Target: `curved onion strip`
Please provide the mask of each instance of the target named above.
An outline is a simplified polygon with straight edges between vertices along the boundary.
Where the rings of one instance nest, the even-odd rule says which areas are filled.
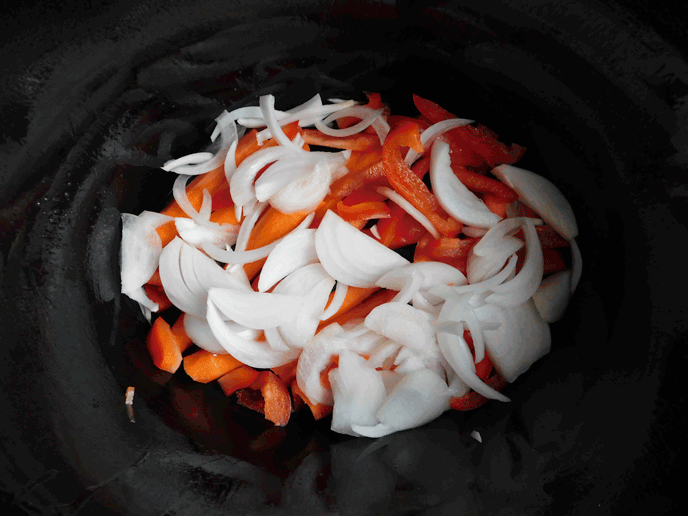
[[[481,228],[485,228],[493,226],[499,222],[500,217],[490,211],[481,199],[480,199],[463,184],[453,172],[450,165],[449,144],[439,140],[431,147],[430,178],[433,192],[442,208],[451,216],[462,223]]]
[[[381,236],[378,230],[377,225],[376,223],[375,225],[374,225],[370,227],[370,231],[373,235],[373,236],[379,240],[381,239]]]
[[[286,364],[296,358],[299,354],[299,350],[277,351],[273,350],[268,343],[247,339],[237,334],[232,327],[223,321],[218,310],[209,298],[207,308],[207,317],[208,323],[213,333],[223,347],[235,358],[245,364],[255,368],[271,368]]]
[[[475,365],[468,346],[462,336],[458,335],[452,335],[445,333],[439,333],[438,338],[439,346],[444,356],[456,373],[470,388],[488,398],[506,402],[510,401],[509,398],[487,385],[479,378],[475,372]]]
[[[392,302],[380,305],[373,309],[365,319],[364,323],[366,327],[394,341],[428,355],[432,356],[437,355],[435,343],[434,329],[422,312],[406,304]]]
[[[440,309],[429,302],[425,296],[425,293],[419,292],[413,296],[412,301],[412,305],[413,307],[433,315],[434,316],[438,315]]]
[[[339,324],[334,323],[327,326],[316,335],[314,339],[304,347],[297,364],[297,382],[299,387],[306,395],[311,402],[332,405],[333,401],[332,392],[323,386],[320,375],[330,363],[333,356],[338,356],[340,351],[347,347],[347,342],[342,336],[344,332]]]
[[[139,287],[124,293],[126,295],[131,299],[138,303],[144,315],[149,322],[151,321],[151,312],[157,312],[159,308],[159,305],[148,298],[148,297],[143,287]]]
[[[142,216],[137,216],[132,214],[122,213],[121,270],[121,293],[133,292],[149,280],[157,268],[160,255],[162,251],[162,243],[153,223],[149,224]]]
[[[303,297],[269,293],[263,293],[220,288],[209,288],[208,297],[219,310],[232,320],[249,328],[262,329],[273,328],[286,323],[297,316],[302,307],[304,301]]]
[[[276,117],[274,105],[275,103],[275,97],[271,94],[260,96],[259,103],[266,125],[273,137],[280,145],[297,153],[303,154],[306,152],[298,145],[297,145],[288,138],[282,129]]]
[[[467,278],[469,283],[475,284],[491,277],[502,269],[508,258],[519,250],[524,246],[524,242],[516,237],[506,236],[500,240],[499,245],[494,247],[494,252],[487,256],[483,256],[470,252],[467,259]]]
[[[415,262],[391,270],[378,279],[375,285],[388,289],[399,291],[410,281],[416,276],[420,276],[423,280],[420,284],[420,290],[427,290],[437,285],[453,285],[457,286],[466,284],[466,278],[459,270],[452,266],[441,262]]]
[[[494,293],[486,298],[486,302],[506,306],[513,306],[518,305],[529,299],[537,289],[542,279],[544,267],[543,253],[535,227],[530,220],[526,220],[524,228],[525,237],[526,255],[522,268],[511,280],[496,286],[492,289]]]
[[[312,211],[317,207],[329,192],[332,179],[332,170],[335,165],[329,162],[316,162],[313,172],[307,175],[298,178],[290,183],[283,189],[269,199],[271,206],[283,213],[294,213],[300,211]]]
[[[533,301],[540,315],[546,322],[550,323],[555,322],[562,318],[567,307],[571,294],[571,270],[568,269],[554,274],[544,279],[533,296]]]
[[[476,315],[480,321],[499,323],[498,328],[483,326],[483,334],[487,351],[497,370],[507,382],[514,382],[519,375],[523,373],[536,361],[551,350],[551,336],[549,324],[542,319],[531,299],[519,305],[510,307],[501,307],[491,304],[487,304],[475,309]]]
[[[171,171],[180,166],[187,165],[196,165],[206,163],[214,157],[214,154],[210,152],[198,152],[183,156],[183,157],[168,161],[160,168],[166,171]]]
[[[433,225],[428,218],[424,215],[402,196],[392,189],[385,187],[380,187],[376,189],[378,193],[384,195],[394,202],[399,206],[423,226],[426,230],[432,234],[434,238],[440,238],[440,233]]]
[[[189,288],[183,278],[180,264],[182,247],[188,246],[179,237],[175,237],[163,250],[160,256],[159,271],[162,285],[169,300],[178,308],[183,311],[202,318],[205,314],[205,308],[204,304],[205,300],[200,300]]]
[[[345,300],[348,290],[349,286],[341,282],[337,282],[335,293],[331,302],[322,314],[319,319],[324,320],[328,319],[338,312],[342,306]]]
[[[408,283],[406,283],[403,287],[391,301],[402,304],[406,304],[410,302],[413,298],[419,291],[424,281],[424,276],[421,272],[420,274],[412,274],[411,279]]]
[[[302,110],[295,109],[293,113],[291,112],[284,117],[279,119],[279,125],[283,126],[298,120],[300,127],[306,127],[312,125],[317,121],[321,120],[331,113],[345,109],[356,104],[352,99],[339,104],[323,105],[314,105]],[[259,144],[272,137],[272,132],[268,129],[264,129],[257,134],[257,139]],[[264,122],[259,125],[266,125]]]
[[[450,393],[446,383],[438,374],[429,369],[419,369],[403,377],[395,386],[376,415],[382,425],[394,431],[408,429],[420,426],[436,418],[450,408]]]
[[[303,307],[294,319],[282,325],[278,328],[280,333],[284,340],[289,346],[301,348],[307,345],[316,333],[320,320],[320,316],[323,312],[334,284],[334,280],[328,276],[302,294],[304,298]]]
[[[237,237],[235,249],[236,252],[246,251],[248,241],[258,219],[267,205],[267,203],[262,203],[257,203],[250,212],[246,214],[246,216],[242,222]]]
[[[475,354],[475,362],[476,364],[483,360],[485,353],[485,347],[482,330],[480,322],[476,317],[472,309],[469,307],[463,311],[462,318],[465,321],[473,339],[473,342]]]
[[[578,235],[578,229],[575,217],[569,202],[553,183],[541,176],[530,171],[512,166],[503,164],[493,168],[492,173],[518,193],[520,201],[535,211],[546,223],[550,225],[561,235],[569,241]]]
[[[490,257],[495,251],[498,248],[503,244],[503,240],[505,236],[509,236],[515,233],[524,225],[526,218],[521,217],[504,219],[500,221],[495,225],[490,228],[471,250],[473,254],[486,257]],[[528,219],[534,222],[539,221],[539,219]]]
[[[573,237],[569,242],[570,243],[572,264],[571,287],[571,292],[573,293],[577,287],[582,273],[582,257],[578,245]]]
[[[185,314],[183,320],[184,328],[186,333],[195,345],[211,353],[220,354],[226,354],[227,352],[223,346],[219,342],[212,332],[206,318],[201,318],[193,316],[189,314]]]
[[[381,276],[392,269],[410,263],[406,259],[360,231],[345,221],[332,211],[327,211],[316,231],[315,241],[317,254],[326,271],[336,280],[355,287],[372,287]]]
[[[291,148],[280,146],[269,147],[259,150],[248,157],[240,164],[232,175],[229,184],[232,198],[236,205],[245,206],[251,201],[255,199],[255,193],[254,182],[257,175],[265,166],[286,157],[293,156],[294,152]]]
[[[236,150],[238,145],[238,141],[234,141],[229,148],[226,156],[224,164],[225,176],[227,184],[230,184],[231,178],[235,172],[237,168],[236,161]]]
[[[224,165],[225,159],[229,149],[232,143],[238,140],[238,135],[236,125],[231,119],[222,120],[224,116],[220,115],[217,120],[220,128],[221,139],[217,145],[218,149],[211,159],[202,163],[194,165],[187,165],[175,166],[171,171],[181,174],[192,175],[198,175],[210,172]]]
[[[488,229],[484,228],[480,228],[469,226],[464,226],[462,230],[462,233],[469,237],[481,237],[485,235],[488,230]]]
[[[329,116],[322,121],[315,121],[315,127],[322,133],[330,136],[339,137],[345,137],[355,135],[369,127],[375,120],[381,117],[384,111],[383,109],[374,110],[363,106],[354,106],[356,107],[346,109]],[[338,129],[330,128],[327,124],[337,119],[348,116],[355,116],[361,118],[361,121],[347,128]],[[366,110],[365,112],[359,110]]]
[[[351,424],[372,425],[378,422],[375,415],[387,396],[385,386],[380,372],[370,366],[365,358],[352,351],[345,349],[340,353],[337,371],[338,375],[338,386],[346,400],[348,412],[348,419]],[[337,426],[334,413],[332,425]],[[335,399],[335,407],[339,400]]]
[[[261,271],[258,286],[260,293],[268,290],[285,277],[300,268],[309,264],[317,263],[318,259],[315,248],[315,229],[303,229],[291,233],[284,237],[270,253]]]
[[[180,237],[186,242],[194,246],[201,246],[205,241],[217,246],[233,245],[236,241],[239,225],[222,224],[218,229],[213,229],[199,225],[191,219],[180,217],[175,218],[175,226]]]
[[[445,132],[452,129],[473,123],[475,121],[455,118],[441,121],[432,125],[426,129],[419,135],[424,148],[427,149],[432,145],[435,139]],[[405,158],[405,162],[410,166],[417,160],[420,155],[412,149],[409,149]]]
[[[199,283],[205,291],[212,287],[216,287],[234,289],[244,291],[253,291],[244,272],[243,276],[235,273],[230,273],[217,264],[216,262],[197,249],[193,249],[193,267],[194,273]]]
[[[272,328],[266,328],[264,332],[266,340],[272,349],[276,351],[288,351],[291,349],[284,340],[281,335],[277,327]]]
[[[209,221],[209,219],[204,217],[193,207],[188,198],[186,191],[186,185],[190,176],[186,175],[179,175],[175,181],[173,187],[173,195],[175,200],[184,213],[190,217],[195,222],[199,225],[215,230],[221,230],[222,226],[217,223]]]

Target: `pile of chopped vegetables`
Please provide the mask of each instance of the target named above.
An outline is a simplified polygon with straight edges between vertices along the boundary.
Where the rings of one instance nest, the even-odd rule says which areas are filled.
[[[217,382],[222,390],[276,425],[286,425],[293,411],[309,408],[316,420],[331,415],[333,431],[374,438],[425,424],[448,410],[473,410],[489,400],[510,401],[501,391],[550,350],[550,323],[561,318],[580,277],[581,259],[576,243],[577,226],[571,207],[560,191],[544,177],[514,166],[526,149],[501,143],[489,128],[456,117],[431,101],[414,96],[418,117],[392,115],[378,94],[369,94],[367,105],[333,98],[324,104],[320,96],[288,111],[275,110],[273,95],[261,96],[259,104],[218,115],[208,150],[166,162],[162,170],[178,174],[173,189],[174,201],[160,213],[124,214],[121,256],[122,292],[139,303],[148,319],[156,313],[146,344],[156,367],[174,374],[180,367],[197,383]],[[173,305],[182,313],[172,321],[166,312]]]

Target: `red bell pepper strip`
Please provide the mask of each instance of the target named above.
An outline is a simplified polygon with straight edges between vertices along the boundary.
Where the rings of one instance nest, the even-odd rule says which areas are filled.
[[[565,270],[567,266],[561,253],[558,250],[547,248],[542,249],[543,255],[544,266],[543,273],[546,274],[551,274]]]
[[[507,214],[507,208],[511,203],[496,196],[492,194],[485,194],[482,199],[486,206],[489,210],[497,215],[502,218],[506,218]]]
[[[237,396],[237,400],[241,405],[264,414],[266,419],[278,426],[284,426],[288,423],[292,409],[291,397],[288,390],[282,381],[275,374],[270,371],[262,371],[251,385],[247,388],[236,391]]]
[[[260,372],[246,365],[243,365],[230,371],[217,379],[219,384],[226,396],[230,396],[240,389],[248,388],[257,378]]]
[[[146,294],[151,301],[158,304],[158,314],[166,310],[172,306],[172,303],[166,295],[162,287],[148,283],[143,286]]]
[[[368,201],[353,205],[346,205],[341,201],[337,203],[337,212],[343,219],[349,222],[365,222],[372,219],[389,218],[390,216],[390,208],[383,202]]]
[[[346,150],[347,149],[358,151],[365,151],[380,147],[379,138],[376,134],[361,133],[350,136],[329,136],[317,130],[311,129],[304,129],[303,132],[304,139],[307,144],[330,148]]]
[[[430,164],[430,155],[424,155],[417,160],[411,167],[412,171],[421,179],[429,172]]]
[[[368,102],[365,106],[371,109],[376,110],[386,108],[379,93],[369,93],[365,95],[367,96]],[[344,117],[337,120],[337,124],[339,128],[344,128],[349,127],[357,123],[362,119],[355,117]],[[373,129],[369,127],[366,130],[367,132],[374,133]],[[385,118],[387,118],[387,114],[385,111]]]
[[[440,233],[446,236],[454,235],[460,230],[461,224],[446,214],[435,197],[421,179],[416,176],[405,162],[401,156],[401,147],[411,147],[417,152],[422,153],[424,149],[420,139],[418,125],[412,122],[403,122],[389,133],[383,147],[383,161],[387,177],[393,188],[416,208],[425,215]]]
[[[499,181],[468,170],[463,166],[452,164],[452,169],[454,173],[463,184],[471,191],[494,195],[502,201],[509,203],[516,201],[519,196],[514,190],[505,184]]]

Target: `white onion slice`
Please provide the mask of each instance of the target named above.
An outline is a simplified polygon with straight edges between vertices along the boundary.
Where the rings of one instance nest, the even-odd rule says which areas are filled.
[[[286,323],[291,319],[295,318],[302,307],[304,299],[300,296],[292,296],[279,294],[248,291],[241,291],[232,289],[210,288],[208,292],[208,297],[220,311],[232,320],[249,328],[260,329],[273,328]]]
[[[383,115],[384,109],[374,110],[365,106],[355,106],[333,114],[321,121],[315,121],[315,127],[321,132],[327,135],[337,137],[345,137],[354,135],[364,130],[372,124]],[[347,116],[351,116],[362,119],[361,121],[347,128],[337,129],[332,128],[327,125],[333,121]],[[381,142],[384,143],[384,136]]]
[[[425,291],[437,285],[453,285],[457,286],[466,284],[466,278],[459,270],[452,266],[441,262],[431,262],[416,262],[395,268],[388,272],[378,279],[376,285],[383,288],[400,291],[415,276],[420,276],[422,279],[419,289]]]
[[[332,211],[328,211],[323,218],[320,225],[316,231],[315,240],[317,254],[326,271],[336,280],[355,287],[372,287],[383,274],[395,268],[409,263],[406,259],[360,231],[345,221]]]
[[[239,229],[239,225],[224,224],[218,225],[218,229],[210,228],[197,224],[194,220],[181,217],[175,218],[175,226],[180,237],[186,242],[193,246],[198,247],[207,242],[217,246],[234,245]]]
[[[299,177],[290,183],[283,189],[269,199],[271,206],[283,213],[293,213],[301,211],[311,211],[315,209],[330,191],[330,186],[332,179],[332,171],[334,167],[339,166],[339,163],[328,161],[319,161],[315,165],[312,173]]]
[[[530,171],[512,166],[503,164],[493,168],[492,173],[518,193],[520,201],[524,203],[536,212],[546,223],[550,225],[561,235],[569,241],[578,235],[578,228],[573,211],[568,201],[561,192],[553,183],[541,176]]]
[[[199,299],[189,288],[183,278],[180,264],[182,247],[189,245],[185,243],[179,237],[175,237],[163,250],[160,256],[159,271],[161,282],[167,296],[176,307],[185,312],[201,317],[205,315],[204,299]]]
[[[242,161],[233,174],[230,180],[230,189],[232,198],[236,205],[244,206],[248,204],[251,200],[255,199],[255,193],[254,182],[257,175],[260,170],[267,165],[283,158],[293,156],[295,152],[289,147],[279,146],[262,149],[254,153]]]
[[[426,150],[431,147],[435,139],[445,132],[452,129],[473,123],[475,121],[455,118],[438,122],[425,129],[420,135],[421,142]],[[417,160],[420,155],[412,149],[409,149],[405,158],[405,162],[410,166]]]
[[[279,326],[278,330],[288,345],[299,348],[303,348],[312,339],[316,332],[320,321],[320,317],[325,307],[334,283],[332,278],[328,277],[322,280],[307,292],[303,294],[304,300],[303,306],[296,317],[292,320]]]
[[[405,304],[394,303],[385,303],[373,309],[365,319],[365,326],[370,329],[394,341],[428,355],[433,356],[437,355],[435,336],[433,327],[421,311]]]
[[[499,241],[499,245],[494,246],[494,251],[487,256],[474,253],[472,248],[467,257],[467,278],[469,283],[476,284],[493,276],[501,270],[509,257],[513,255],[524,246],[524,242],[516,237],[506,236]]]
[[[267,202],[261,202],[253,205],[250,210],[248,208],[245,212],[245,219],[241,222],[239,231],[237,236],[236,245],[234,251],[237,252],[241,252],[245,251],[252,231],[259,217],[267,206]]]
[[[159,305],[148,298],[144,288],[142,286],[125,293],[128,297],[138,303],[144,315],[149,322],[151,321],[151,312],[157,312],[159,308]]]
[[[234,357],[245,364],[255,368],[271,368],[286,364],[299,356],[299,349],[291,349],[287,351],[276,351],[271,348],[268,342],[262,342],[241,337],[232,327],[234,325],[223,322],[219,311],[208,297],[207,316],[208,323],[213,333],[223,347]]]
[[[294,152],[301,153],[306,153],[299,145],[297,145],[288,138],[282,129],[276,117],[274,105],[275,99],[273,95],[269,94],[260,97],[259,103],[265,123],[273,138],[282,146]]]
[[[438,374],[428,369],[420,369],[405,376],[396,385],[387,399],[377,413],[377,418],[382,424],[393,432],[417,427],[435,419],[444,412],[450,408],[449,402],[450,394],[447,385]]]
[[[533,301],[540,315],[546,322],[551,323],[557,321],[563,317],[571,295],[571,270],[564,270],[547,277],[543,279],[538,289],[533,295]]]
[[[484,383],[476,374],[472,355],[463,337],[459,335],[452,335],[445,333],[438,333],[438,340],[440,349],[452,368],[461,379],[464,382],[475,391],[490,399],[494,399],[505,402],[510,401],[507,397],[497,391]]]
[[[200,225],[216,231],[222,231],[222,227],[220,224],[209,221],[210,207],[206,208],[207,217],[203,217],[193,206],[189,200],[186,191],[186,185],[190,176],[186,175],[179,175],[175,181],[173,188],[173,195],[175,200],[184,213],[195,222]],[[204,202],[206,197],[206,191],[204,191]]]
[[[384,195],[399,206],[423,226],[426,230],[432,234],[434,238],[440,238],[440,233],[434,226],[430,220],[402,196],[392,189],[385,187],[380,187],[375,190],[380,194]]]
[[[210,152],[197,152],[172,160],[166,162],[161,168],[166,171],[171,171],[180,166],[187,165],[196,165],[205,163],[211,160],[214,156],[214,154]]]
[[[465,224],[481,228],[487,228],[499,223],[500,217],[489,210],[485,204],[458,179],[451,169],[449,144],[438,140],[433,145],[431,150],[430,179],[433,191],[439,203],[445,211],[457,220]]]
[[[340,352],[337,372],[338,376],[337,384],[346,400],[348,412],[346,419],[352,424],[373,425],[379,423],[375,415],[387,396],[385,386],[380,372],[371,367],[365,359],[352,351],[345,349]],[[332,426],[338,426],[337,416],[343,412],[338,410],[337,414],[333,414]],[[339,400],[335,400],[335,408]]]
[[[121,268],[121,293],[127,293],[132,292],[145,284],[155,272],[158,267],[159,258],[162,251],[162,242],[153,224],[146,223],[145,219],[132,214],[122,213]]]
[[[488,304],[475,309],[476,316],[482,321],[489,321],[501,324],[495,329],[482,328],[487,350],[496,368],[506,381],[513,382],[536,361],[550,351],[551,343],[551,337],[549,325],[540,316],[532,300],[513,307],[504,307]]]
[[[485,235],[488,230],[488,229],[484,228],[480,228],[469,226],[464,226],[462,230],[462,233],[469,237],[481,237]]]
[[[582,257],[578,245],[573,237],[569,242],[570,243],[572,264],[571,287],[571,294],[575,291],[580,280],[582,272]]]
[[[538,225],[542,222],[538,219],[531,219],[523,217],[509,218],[502,220],[494,226],[490,228],[480,240],[472,248],[472,253],[481,256],[488,257],[495,253],[498,248],[502,246],[504,237],[516,233],[524,225],[526,220],[530,220],[533,224]]]
[[[525,237],[526,256],[522,268],[512,279],[493,288],[494,293],[486,298],[486,302],[507,306],[513,306],[518,305],[529,299],[537,289],[542,279],[544,264],[542,250],[535,226],[530,219],[525,219],[524,231]]]
[[[320,320],[326,320],[335,315],[343,305],[347,295],[349,286],[341,282],[337,282],[335,293],[330,303],[320,317]]]
[[[220,354],[226,354],[227,352],[223,346],[219,342],[212,332],[206,318],[201,318],[193,316],[189,314],[184,314],[183,324],[186,333],[194,344],[203,349],[211,353]]]
[[[277,327],[272,328],[266,328],[264,332],[266,340],[272,349],[276,351],[286,351],[290,350],[290,347],[285,341],[282,337]]]
[[[338,356],[341,350],[347,348],[347,341],[344,337],[344,332],[340,325],[334,323],[327,326],[316,335],[314,339],[304,347],[297,364],[297,379],[298,385],[311,402],[332,405],[334,401],[332,392],[324,387],[321,381],[320,375],[330,363],[333,357]]]
[[[258,286],[260,293],[268,290],[285,277],[301,267],[318,262],[315,246],[315,229],[305,229],[287,234],[270,253],[261,271]]]

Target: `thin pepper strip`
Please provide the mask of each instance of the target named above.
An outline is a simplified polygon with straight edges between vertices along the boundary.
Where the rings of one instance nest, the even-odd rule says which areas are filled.
[[[424,150],[420,137],[418,125],[412,122],[404,121],[389,133],[383,147],[383,161],[387,178],[394,189],[429,219],[438,231],[445,236],[454,236],[460,229],[461,225],[446,214],[435,197],[421,179],[410,169],[401,156],[401,147],[409,147],[422,154]]]

